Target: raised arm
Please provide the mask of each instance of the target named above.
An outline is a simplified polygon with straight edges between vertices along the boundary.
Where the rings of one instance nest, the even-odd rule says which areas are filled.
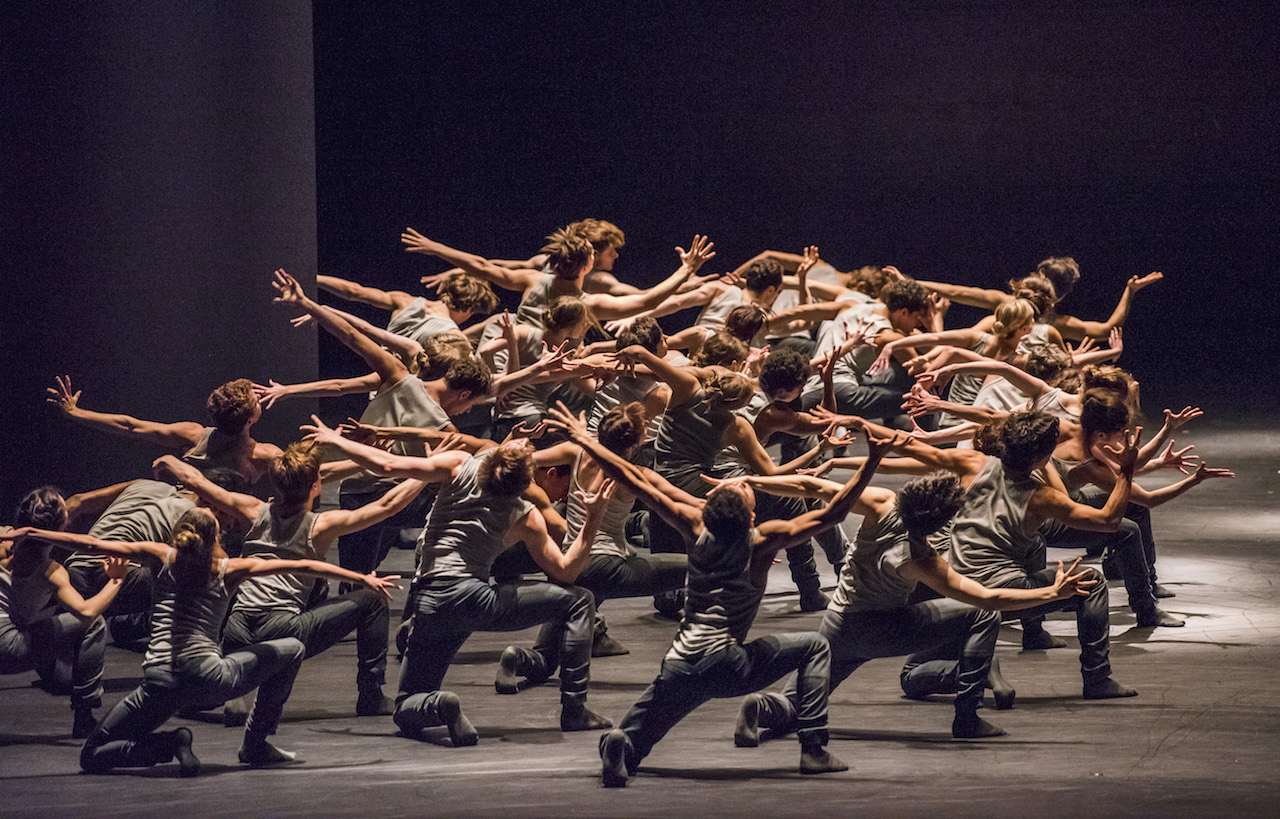
[[[618,360],[628,364],[641,364],[648,368],[653,375],[667,384],[671,390],[669,405],[673,407],[680,406],[687,402],[702,386],[697,375],[700,369],[689,367],[675,367],[671,363],[639,345],[634,345],[614,354]]]
[[[691,542],[701,527],[701,509],[658,490],[650,483],[637,467],[605,447],[588,432],[584,418],[574,416],[560,403],[549,411],[549,425],[566,431],[572,440],[597,462],[606,476],[616,481],[634,495],[676,530],[686,541]]]
[[[170,449],[187,449],[199,442],[205,430],[201,424],[193,422],[182,422],[166,423],[143,420],[124,414],[95,412],[81,408],[78,404],[82,390],[73,391],[69,376],[58,376],[56,380],[56,387],[47,388],[47,402],[73,421],[82,425],[117,435],[139,439]]]
[[[546,521],[536,509],[531,511],[517,526],[510,539],[523,540],[532,559],[547,575],[550,580],[567,585],[574,583],[591,561],[591,548],[607,505],[612,497],[616,483],[607,479],[595,494],[587,494],[580,490],[574,490],[585,510],[584,524],[575,539],[562,550],[558,542],[548,533]]]
[[[1155,271],[1145,276],[1131,276],[1111,316],[1104,322],[1082,320],[1072,316],[1059,315],[1053,324],[1065,338],[1076,340],[1086,337],[1105,338],[1114,328],[1122,326],[1127,317],[1133,297],[1141,289],[1162,279],[1164,274]]]
[[[390,477],[417,479],[426,483],[437,483],[449,480],[453,477],[457,469],[471,455],[464,451],[452,450],[434,453],[425,457],[396,455],[377,448],[354,442],[327,426],[317,417],[312,415],[312,425],[305,425],[300,428],[311,439],[322,445],[329,445],[335,447],[360,466],[373,472]]]
[[[381,347],[366,335],[360,332],[334,311],[321,305],[307,297],[300,284],[280,268],[275,273],[274,287],[279,295],[273,301],[294,305],[312,315],[318,323],[345,345],[363,358],[368,366],[379,375],[383,386],[393,385],[409,374],[406,366],[399,358]]]
[[[398,484],[376,500],[352,510],[334,510],[326,511],[317,516],[312,531],[312,542],[317,554],[323,556],[333,541],[342,536],[368,528],[390,517],[403,509],[420,494],[426,483],[415,479],[409,479]]]
[[[939,346],[971,346],[981,338],[982,332],[969,328],[933,333],[916,334],[895,339],[883,345],[876,360],[868,367],[868,374],[872,375],[888,370],[893,355],[906,348],[921,349],[929,349]]]
[[[194,492],[211,505],[238,518],[247,526],[251,526],[260,513],[264,502],[253,496],[229,491],[208,480],[197,468],[171,455],[165,455],[153,462],[153,471],[158,472],[164,469],[174,475],[183,486]]]
[[[67,522],[67,528],[74,528],[77,520],[83,518],[96,519],[117,499],[122,492],[137,480],[122,482],[98,489],[72,495],[66,499],[68,517]]]
[[[422,345],[414,339],[387,330],[348,312],[329,307],[334,315],[343,319],[356,329],[371,339],[379,345],[388,349],[404,361],[408,361],[423,351]]]
[[[1113,532],[1118,529],[1130,498],[1137,452],[1136,442],[1140,429],[1133,433],[1126,431],[1124,444],[1118,451],[1110,449],[1121,469],[1110,494],[1102,509],[1074,502],[1062,491],[1047,486],[1037,489],[1031,498],[1028,508],[1027,525],[1034,523],[1037,529],[1044,520],[1055,519],[1072,528],[1090,531]]]
[[[725,431],[725,442],[736,448],[749,468],[758,475],[777,475],[790,473],[808,464],[825,450],[832,448],[837,445],[825,436],[821,443],[791,461],[781,465],[774,463],[757,436],[751,423],[741,416],[735,416],[734,421]]]
[[[490,261],[482,256],[453,248],[427,238],[412,228],[407,228],[400,236],[406,251],[436,256],[453,266],[505,289],[523,292],[538,282],[543,275],[540,268],[507,267]]]
[[[681,265],[668,278],[655,287],[630,295],[618,296],[601,293],[589,293],[584,295],[583,301],[590,309],[595,318],[602,321],[619,318],[655,308],[675,295],[685,281],[699,270],[704,263],[715,256],[714,244],[701,235],[695,235],[688,251],[677,246],[676,251],[680,255]]]

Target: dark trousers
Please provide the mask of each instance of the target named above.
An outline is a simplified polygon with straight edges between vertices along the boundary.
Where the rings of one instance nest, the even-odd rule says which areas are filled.
[[[134,651],[145,651],[150,635],[150,615],[154,582],[150,570],[131,563],[121,588],[103,614],[114,643],[119,646]],[[101,561],[88,562],[78,562],[66,567],[71,584],[86,600],[101,592],[108,580]]]
[[[299,614],[282,610],[259,612],[233,610],[224,626],[223,637],[223,651],[232,652],[252,644],[280,638],[295,638],[304,645],[307,658],[313,657],[333,646],[354,630],[357,634],[357,687],[360,692],[379,691],[384,682],[388,647],[389,613],[385,601],[373,590],[361,589],[325,601]]]
[[[186,705],[233,699],[258,688],[259,693],[246,726],[246,740],[264,740],[275,731],[305,651],[303,645],[296,639],[281,639],[253,645],[224,656],[212,656],[178,669],[145,668],[143,683],[110,711],[87,740],[81,752],[81,767],[88,772],[101,772],[120,767],[147,767],[169,761],[174,757],[171,738],[154,733],[168,718]]]
[[[102,683],[106,635],[104,620],[100,616],[86,622],[69,612],[63,612],[23,627],[13,624],[7,617],[0,620],[0,674],[12,674],[35,670],[48,688],[55,693],[71,693],[71,708],[96,708],[101,705]]]
[[[1100,577],[1096,577],[1097,582],[1091,587],[1088,595],[1044,604],[1040,606],[1007,613],[1003,616],[1010,619],[1035,618],[1050,612],[1066,610],[1075,612],[1081,651],[1080,657],[1083,678],[1086,685],[1102,682],[1110,676],[1109,647],[1109,600],[1105,581]],[[996,585],[1012,588],[1039,588],[1052,585],[1056,577],[1056,569],[1046,568]]]
[[[828,610],[818,631],[831,643],[831,691],[858,668],[871,659],[909,655],[900,675],[901,686],[908,697],[919,698],[933,694],[956,694],[955,711],[975,712],[981,702],[1000,627],[1000,615],[946,598],[922,602],[887,611]],[[790,680],[784,692],[785,704],[772,697],[766,705],[774,714],[770,725],[794,727],[798,705],[795,680]]]
[[[436,493],[425,489],[403,509],[380,523],[362,530],[341,536],[338,540],[338,562],[341,567],[364,574],[375,571],[393,547],[399,542],[401,528],[422,527]],[[348,490],[344,483],[339,490],[339,507],[344,510],[354,510],[379,499],[387,490],[386,486],[368,491]]]
[[[518,631],[539,624],[551,624],[558,638],[530,652],[525,676],[547,678],[559,665],[562,704],[584,705],[587,693],[594,612],[591,593],[581,588],[541,582],[506,583],[494,586],[475,578],[422,580],[411,592],[414,613],[413,628],[403,660],[395,716],[396,725],[407,731],[440,725],[437,709],[443,679],[456,653],[473,631]]]
[[[830,651],[826,639],[815,632],[765,636],[741,645],[735,645],[695,663],[682,660],[664,659],[658,676],[626,714],[620,726],[627,739],[626,756],[628,767],[634,768],[679,721],[705,702],[715,698],[739,697],[759,691],[792,672],[797,672],[798,730],[801,743],[826,745],[827,739],[827,710],[830,668]]]
[[[1116,532],[1095,532],[1069,528],[1058,524],[1051,524],[1044,534],[1046,545],[1058,548],[1079,549],[1104,548],[1119,567],[1127,592],[1130,608],[1139,615],[1153,613],[1157,605],[1153,594],[1155,549],[1150,524],[1150,510],[1130,503]],[[1076,501],[1098,508],[1104,507],[1109,494],[1087,486],[1084,491],[1074,495]]]

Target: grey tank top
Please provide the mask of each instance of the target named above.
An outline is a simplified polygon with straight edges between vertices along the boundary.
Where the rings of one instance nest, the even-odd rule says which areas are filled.
[[[900,567],[913,559],[909,538],[896,506],[870,530],[859,529],[854,545],[842,567],[832,604],[836,611],[885,611],[897,609],[907,605],[908,599],[916,584],[901,577],[898,573]]]
[[[837,270],[830,264],[821,261],[811,269],[807,277],[808,281],[815,281],[833,285],[839,285],[840,281]],[[778,295],[773,304],[771,309],[776,313],[799,306],[799,291],[795,289],[783,289]],[[790,337],[809,337],[808,331],[799,331],[788,335],[772,333],[765,336],[766,341]]]
[[[543,317],[548,304],[558,295],[555,291],[554,286],[556,278],[550,271],[549,267],[544,267],[542,277],[532,286],[523,295],[515,317],[518,322],[530,325],[539,330],[544,330]]]
[[[1020,340],[1017,350],[1017,354],[1025,354],[1031,351],[1031,345],[1036,344],[1050,344],[1050,337],[1051,325],[1043,322],[1037,322],[1032,325],[1031,330]]]
[[[87,534],[104,540],[122,542],[149,542],[166,543],[177,520],[196,505],[191,500],[181,497],[173,486],[158,481],[142,480],[133,483],[124,489],[92,526]],[[76,552],[65,561],[68,566],[99,563],[107,559],[104,555]]]
[[[591,554],[626,558],[635,553],[626,540],[625,526],[626,520],[634,505],[634,495],[621,487],[616,487],[614,496],[608,503],[591,546]],[[567,530],[562,547],[566,552],[585,525],[586,508],[575,493],[570,492],[566,502],[566,517]],[[579,488],[575,479],[574,488]]]
[[[15,576],[7,569],[0,568],[0,619],[8,619],[16,625],[25,626],[44,620],[58,612],[54,589],[47,579],[42,566],[35,574],[23,576]]]
[[[419,578],[472,578],[488,580],[492,561],[505,550],[504,537],[509,527],[533,509],[533,505],[521,497],[501,498],[484,492],[479,479],[480,467],[491,455],[487,452],[476,455],[464,462],[453,479],[442,487],[419,538],[420,563],[418,573]]]
[[[686,403],[678,407],[669,407],[664,415],[654,445],[656,457],[655,468],[660,474],[683,488],[702,486],[701,496],[705,496],[710,487],[698,478],[699,473],[711,470],[722,445],[723,434],[735,416],[731,411],[710,402],[702,390],[698,390]]]
[[[705,529],[689,551],[685,612],[678,631],[665,658],[695,662],[744,641],[756,616],[765,589],[751,582],[749,575],[751,546],[758,538],[758,532],[753,528],[745,539],[732,542],[721,542]]]
[[[820,329],[814,354],[815,358],[839,348],[848,339],[848,332],[862,320],[871,320],[867,336],[873,337],[884,330],[892,328],[890,322],[875,312],[878,302],[868,302],[855,305],[843,311]],[[873,344],[863,344],[841,358],[835,365],[833,379],[837,382],[850,382],[859,385],[866,371],[878,355],[878,350]],[[810,377],[805,387],[806,392],[822,389],[821,377],[816,374]]]
[[[165,564],[155,579],[154,601],[151,616],[151,638],[142,663],[143,668],[164,668],[179,671],[185,667],[211,657],[221,657],[220,635],[230,598],[224,579],[228,560],[223,560],[219,571],[204,587],[197,589],[180,588],[172,573],[171,564],[176,552],[171,548],[166,557]]]
[[[413,339],[423,346],[433,337],[448,331],[458,331],[458,325],[447,316],[439,316],[427,311],[427,299],[418,297],[391,318],[386,328],[389,332]]]
[[[718,330],[722,329],[730,312],[737,307],[745,303],[744,292],[740,287],[731,286],[709,302],[702,310],[695,321],[694,326],[708,327]]]
[[[1038,533],[1024,534],[1023,525],[1029,500],[1038,487],[1037,482],[1013,483],[1006,477],[1001,460],[990,456],[983,468],[965,492],[961,508],[953,520],[951,549],[948,562],[959,572],[987,586],[1000,586],[1044,565],[1042,555],[1044,542]]]
[[[181,457],[183,461],[194,466],[203,473],[216,468],[230,469],[250,478],[245,462],[253,445],[250,440],[237,437],[232,438],[218,433],[214,427],[205,427],[202,436],[198,442]]]
[[[319,515],[305,508],[297,510],[287,517],[280,515],[275,504],[268,503],[263,505],[244,541],[243,554],[250,557],[289,559],[322,559],[315,551],[312,542],[312,530]],[[300,614],[314,583],[312,578],[292,573],[251,578],[243,582],[237,592],[233,609],[239,611],[259,612],[280,610]]]
[[[370,401],[360,418],[360,422],[376,426],[394,426],[415,427],[437,430],[442,429],[450,423],[450,417],[427,392],[425,385],[416,375],[409,374],[394,384],[378,392]],[[343,486],[349,491],[373,491],[379,488],[389,488],[398,482],[393,479],[385,478],[366,471],[346,479]],[[395,454],[423,457],[427,451],[422,441],[397,441],[390,450]]]
[[[548,396],[556,384],[552,382],[543,383],[526,383],[505,396],[498,407],[497,418],[517,418],[529,415],[546,413]],[[520,368],[524,368],[538,361],[542,355],[543,337],[543,329],[534,329],[517,335],[523,337],[519,344]],[[494,371],[500,373],[506,373],[509,354],[505,345],[494,354]]]
[[[1047,413],[1061,420],[1079,422],[1079,415],[1074,413],[1065,406],[1062,400],[1064,393],[1060,388],[1053,388],[1033,402],[1033,409]]]
[[[712,469],[716,477],[749,474],[750,470],[745,459],[737,447],[727,446],[719,449],[716,454]],[[753,424],[764,409],[768,406],[770,402],[763,392],[757,391],[753,395],[747,405],[734,411],[734,415],[744,419],[749,423]]]
[[[589,432],[594,436],[603,417],[617,406],[643,401],[659,384],[658,380],[650,375],[639,374],[633,377],[621,375],[596,391],[587,423]],[[656,435],[660,421],[658,417],[651,419],[646,431],[646,440]]]

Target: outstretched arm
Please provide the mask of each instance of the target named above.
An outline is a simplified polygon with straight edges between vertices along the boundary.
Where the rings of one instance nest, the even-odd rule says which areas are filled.
[[[273,300],[279,303],[293,304],[312,315],[316,321],[346,346],[362,357],[370,368],[378,374],[384,386],[392,386],[409,374],[405,364],[397,357],[381,347],[332,310],[321,305],[307,297],[300,284],[282,269],[277,269],[273,284],[279,295]]]
[[[625,364],[642,364],[671,388],[671,394],[668,406],[675,407],[683,405],[702,387],[698,377],[699,368],[687,367],[676,367],[666,360],[657,356],[645,348],[637,344],[615,353],[616,358]]]
[[[373,392],[383,381],[377,373],[370,373],[360,377],[327,379],[290,385],[281,384],[270,379],[268,385],[254,384],[253,388],[256,396],[266,409],[272,408],[275,402],[283,398],[296,397],[336,397],[353,394]]]
[[[312,425],[303,425],[300,429],[319,444],[334,446],[362,467],[376,473],[392,477],[416,479],[428,483],[438,483],[451,479],[460,465],[471,455],[467,452],[454,450],[434,453],[425,457],[396,455],[377,448],[354,442],[327,426],[313,414]]]
[[[197,468],[170,455],[165,455],[153,462],[153,471],[167,470],[175,476],[181,484],[218,509],[233,515],[246,525],[252,525],[260,512],[264,502],[250,495],[229,491],[208,480]]]
[[[333,541],[339,537],[368,528],[390,517],[403,509],[420,494],[426,483],[420,480],[410,479],[398,484],[376,500],[352,510],[332,510],[321,513],[316,519],[312,531],[312,542],[317,554],[323,556]]]
[[[540,269],[508,267],[494,263],[482,256],[453,248],[427,238],[412,228],[407,228],[400,236],[406,251],[436,256],[451,265],[505,289],[523,292],[538,282],[543,275]]]
[[[1008,293],[1003,291],[937,282],[917,280],[917,284],[944,297],[955,303],[982,308],[993,311],[1004,301],[1010,297]]]
[[[281,574],[300,574],[322,579],[342,581],[358,584],[378,593],[384,602],[389,602],[391,590],[402,588],[394,582],[400,579],[399,575],[380,577],[373,574],[362,574],[322,561],[307,559],[295,560],[250,558],[231,558],[227,564],[226,578],[233,583],[239,583],[250,578]]]
[[[701,235],[695,235],[688,251],[677,246],[676,251],[680,256],[681,264],[674,273],[657,286],[631,295],[617,296],[601,293],[585,293],[583,300],[595,318],[601,321],[620,318],[656,308],[666,300],[674,296],[687,279],[698,271],[704,263],[715,256],[714,244]]]
[[[1060,560],[1053,585],[1029,589],[1003,588],[989,588],[957,572],[940,555],[930,556],[911,560],[899,567],[898,574],[906,580],[922,583],[942,595],[981,609],[992,611],[1018,610],[1057,600],[1086,595],[1097,581],[1087,566],[1082,572],[1079,568],[1081,559],[1077,558],[1069,569],[1064,569]]]
[[[81,408],[78,404],[82,391],[73,391],[69,375],[56,378],[56,387],[47,388],[47,402],[55,407],[65,416],[79,424],[113,434],[140,439],[170,449],[187,449],[199,442],[204,430],[203,426],[194,422],[182,422],[166,423],[143,420],[124,414],[95,412]]]
[[[381,346],[388,349],[404,361],[408,361],[423,351],[422,345],[414,339],[391,332],[348,312],[329,307],[334,315],[343,319]],[[295,325],[300,325],[313,319],[308,314],[293,320]]]
[[[607,479],[596,493],[589,495],[579,490],[574,490],[585,508],[584,526],[575,539],[563,551],[548,533],[545,520],[537,510],[532,510],[515,526],[508,539],[512,541],[523,540],[530,555],[538,566],[552,581],[568,585],[574,583],[590,562],[592,545],[605,510],[613,495],[615,484]]]
[[[316,282],[319,289],[350,301],[357,301],[386,310],[397,310],[409,303],[413,297],[402,291],[387,291],[337,277],[322,275],[317,275]]]
[[[1053,324],[1065,338],[1076,340],[1086,337],[1105,338],[1114,328],[1122,326],[1127,317],[1133,297],[1141,289],[1162,279],[1164,274],[1155,271],[1145,276],[1133,276],[1129,279],[1116,307],[1107,321],[1101,322],[1082,320],[1072,316],[1059,315]]]

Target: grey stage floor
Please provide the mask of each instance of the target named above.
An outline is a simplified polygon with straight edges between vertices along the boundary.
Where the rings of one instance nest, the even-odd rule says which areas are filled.
[[[863,667],[832,696],[832,750],[852,765],[847,773],[815,778],[798,776],[795,740],[781,740],[753,750],[733,748],[731,736],[738,700],[712,701],[675,728],[625,790],[603,790],[598,783],[597,734],[563,734],[557,729],[558,694],[554,684],[499,697],[491,684],[498,654],[509,642],[529,644],[535,633],[477,634],[466,644],[447,680],[482,734],[479,746],[454,750],[439,732],[419,741],[396,737],[390,718],[354,718],[354,643],[344,643],[304,665],[277,740],[299,753],[302,763],[276,770],[245,770],[234,761],[241,732],[191,721],[204,771],[196,780],[178,780],[173,766],[94,777],[79,774],[66,703],[29,686],[33,674],[0,678],[0,815],[450,815],[588,816],[611,815],[919,815],[1077,816],[1280,815],[1280,691],[1280,606],[1276,599],[1280,435],[1258,429],[1235,430],[1203,423],[1183,437],[1214,465],[1234,467],[1240,478],[1204,484],[1155,513],[1162,580],[1178,593],[1165,607],[1188,620],[1182,629],[1137,630],[1119,584],[1112,584],[1112,654],[1116,678],[1141,692],[1131,700],[1082,703],[1073,621],[1051,618],[1048,629],[1070,640],[1073,648],[1021,653],[1018,630],[1006,626],[996,655],[1019,692],[1014,710],[986,714],[1010,735],[985,742],[952,742],[949,704],[906,701],[897,686],[898,660],[877,660]],[[615,634],[633,653],[592,663],[591,705],[617,721],[652,678],[675,626],[653,618],[649,600],[611,601],[604,608]],[[798,613],[784,566],[777,566],[754,633],[813,630],[821,615]],[[111,647],[108,656],[108,706],[132,689],[138,674],[138,657]],[[408,569],[410,552],[395,552],[386,568]]]

